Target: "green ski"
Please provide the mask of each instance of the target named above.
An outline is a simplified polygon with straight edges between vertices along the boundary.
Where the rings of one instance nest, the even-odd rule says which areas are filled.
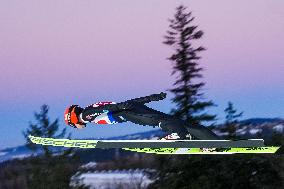
[[[62,147],[87,148],[100,148],[102,149],[119,148],[130,151],[149,153],[162,154],[222,154],[245,153],[275,153],[279,147],[265,147],[263,139],[237,140],[238,141],[222,140],[82,140],[60,139],[38,137],[32,136],[28,136],[33,144]]]
[[[266,147],[252,147],[232,148],[123,148],[124,150],[128,150],[130,151],[147,153],[160,154],[233,154],[246,153],[244,154],[251,153],[274,153],[281,147],[268,146],[264,146]]]

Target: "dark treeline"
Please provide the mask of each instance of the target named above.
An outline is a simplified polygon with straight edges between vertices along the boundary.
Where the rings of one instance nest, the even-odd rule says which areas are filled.
[[[18,160],[14,160],[6,162],[1,164],[0,173],[0,188],[3,189],[49,189],[53,188],[58,189],[70,188],[69,184],[71,178],[77,171],[80,164],[79,158],[72,157],[68,158],[60,156],[55,156],[48,158],[41,156],[37,156]]]

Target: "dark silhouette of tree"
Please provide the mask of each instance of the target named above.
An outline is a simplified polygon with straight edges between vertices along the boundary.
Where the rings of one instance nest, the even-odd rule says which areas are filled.
[[[149,189],[171,189],[173,188],[184,189],[188,188],[193,189],[235,189],[239,188],[244,189],[249,188],[256,189],[263,188],[270,189],[283,187],[281,172],[279,170],[284,167],[282,165],[278,167],[279,161],[276,161],[276,158],[265,155],[250,155],[248,154],[244,155],[238,154],[240,155],[233,155],[221,156],[223,155],[211,156],[202,155],[198,156],[189,156],[171,157],[163,158],[164,161],[157,165],[161,171],[156,176],[157,181],[150,185]],[[175,162],[179,159],[179,163]]]
[[[31,158],[28,165],[30,165],[28,169],[27,168],[28,176],[26,177],[27,183],[27,188],[57,188],[59,189],[70,188],[69,183],[70,185],[71,178],[77,171],[80,164],[80,160],[78,156],[74,155],[74,150],[71,148],[68,149],[64,148],[58,148],[49,146],[39,145],[32,144],[29,139],[29,135],[37,136],[49,138],[57,138],[70,137],[70,133],[67,137],[66,133],[66,129],[59,131],[58,118],[51,122],[48,116],[49,108],[47,105],[42,105],[39,113],[35,113],[36,124],[30,123],[29,128],[25,131],[23,133],[27,141],[27,147],[35,151],[39,148],[44,154]],[[82,185],[77,188],[88,188]]]
[[[228,137],[229,139],[233,139],[236,138],[236,128],[238,124],[238,118],[240,118],[243,114],[243,112],[237,113],[237,111],[234,107],[232,102],[228,102],[228,105],[224,111],[225,111],[226,115],[225,124],[224,123],[225,128],[225,132],[226,130],[228,133]]]
[[[176,104],[177,108],[172,110],[173,114],[187,121],[192,125],[195,124],[199,124],[204,121],[210,121],[214,120],[215,116],[205,113],[204,110],[209,107],[213,105],[213,101],[203,101],[203,93],[201,92],[202,88],[205,84],[204,82],[199,82],[198,79],[202,78],[201,71],[204,69],[199,66],[198,61],[201,57],[198,54],[206,49],[201,46],[195,47],[196,42],[195,41],[199,39],[203,36],[203,31],[199,30],[197,26],[192,24],[194,18],[191,12],[186,12],[186,8],[182,5],[176,8],[176,12],[173,19],[169,19],[170,24],[169,29],[165,38],[164,44],[171,46],[175,49],[175,53],[171,55],[168,59],[173,63],[173,68],[172,75],[177,74],[177,79],[174,84],[174,88],[169,90],[174,94],[174,98],[171,100]]]
[[[228,105],[224,111],[225,111],[226,115],[225,119],[226,117],[225,124],[239,123],[238,122],[238,118],[240,118],[243,114],[243,112],[237,113],[237,112],[236,108],[235,110],[232,102],[228,102]]]
[[[52,122],[50,120],[48,116],[49,108],[47,105],[42,105],[39,113],[35,112],[34,115],[36,122],[36,124],[32,123],[30,123],[29,127],[25,132],[24,130],[23,134],[26,139],[26,146],[32,150],[35,151],[39,149],[39,148],[43,150],[45,156],[49,157],[53,152],[52,151],[52,147],[48,146],[41,145],[37,145],[32,143],[29,138],[29,135],[36,136],[38,136],[48,138],[61,138],[66,137],[66,128],[65,128],[61,131],[59,131],[59,123],[58,125],[59,120],[57,119]],[[70,153],[71,147],[68,153]],[[71,135],[67,136],[70,137],[70,136]]]

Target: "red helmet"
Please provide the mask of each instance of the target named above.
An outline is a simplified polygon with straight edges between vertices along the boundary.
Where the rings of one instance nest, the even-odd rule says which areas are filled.
[[[65,112],[64,113],[64,119],[66,124],[72,127],[75,127],[76,128],[75,124],[81,124],[78,117],[79,117],[81,113],[83,110],[84,109],[77,105],[71,105],[70,107],[66,108]]]

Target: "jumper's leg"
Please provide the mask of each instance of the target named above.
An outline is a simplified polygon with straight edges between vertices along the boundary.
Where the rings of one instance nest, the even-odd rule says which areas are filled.
[[[195,125],[189,126],[188,123],[180,119],[174,117],[170,117],[162,121],[161,120],[160,127],[164,130],[172,133],[176,133],[182,138],[180,139],[185,139],[189,137],[187,135],[189,134],[195,138],[202,140],[219,140],[220,138],[214,133],[211,130],[204,126],[199,125]]]
[[[188,132],[194,136],[195,137],[201,140],[220,140],[220,137],[216,135],[216,134],[206,127],[205,126],[197,125],[193,125],[188,127],[187,128]]]
[[[181,123],[183,122],[177,119],[164,119],[166,120],[162,120],[159,124],[159,128],[160,126],[162,130],[170,133],[177,133],[181,140],[182,139],[186,139],[188,134],[189,134],[189,133],[185,127],[184,124]]]
[[[126,120],[140,125],[159,126],[163,131],[171,133],[177,133],[181,139],[186,139],[188,134],[189,134],[198,139],[205,140],[217,140],[220,138],[209,129],[203,126],[197,125],[192,126],[188,126],[188,123],[180,119],[175,117],[158,111],[150,108],[142,104],[138,103],[131,103],[133,108],[129,110],[122,111],[112,115],[115,116],[121,116]]]

